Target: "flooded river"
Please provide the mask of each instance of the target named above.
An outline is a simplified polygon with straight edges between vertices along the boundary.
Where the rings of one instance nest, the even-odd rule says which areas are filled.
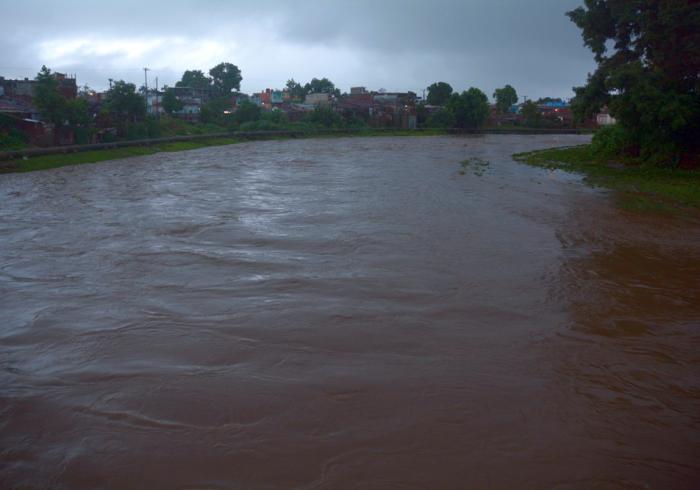
[[[0,177],[0,488],[34,489],[619,489],[700,488],[700,223],[690,218],[635,214],[616,207],[612,194],[585,186],[578,177],[516,164],[512,152],[587,142],[588,136],[490,136],[473,137],[353,138],[256,142]]]

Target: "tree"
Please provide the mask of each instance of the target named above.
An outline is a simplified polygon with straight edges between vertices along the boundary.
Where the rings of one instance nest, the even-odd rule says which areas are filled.
[[[241,72],[237,66],[231,63],[223,62],[208,70],[212,80],[212,86],[217,93],[222,96],[229,96],[234,89],[240,90],[240,83],[242,80]]]
[[[110,113],[122,121],[133,120],[145,114],[145,98],[136,92],[136,87],[133,83],[128,83],[122,80],[118,80],[113,83],[111,88],[107,93],[105,105]]]
[[[541,115],[540,111],[538,107],[534,102],[530,101],[526,101],[521,108],[521,113],[526,125],[535,127],[539,125],[541,120]]]
[[[455,127],[456,122],[454,114],[450,110],[443,108],[428,117],[426,124],[428,127],[445,128],[450,128]]]
[[[449,99],[453,92],[453,88],[448,83],[444,82],[438,82],[431,84],[428,88],[427,104],[432,105],[444,105]]]
[[[200,70],[186,70],[183,74],[181,80],[176,83],[175,87],[187,87],[196,89],[200,90],[204,90],[210,88],[212,84],[212,79],[208,77]]]
[[[183,103],[177,98],[173,89],[166,89],[162,99],[162,103],[163,109],[167,114],[171,114],[180,111],[183,107]]]
[[[261,115],[261,111],[260,107],[253,103],[249,101],[242,101],[238,106],[237,110],[233,113],[231,118],[234,123],[241,124],[248,122],[256,121],[260,119]]]
[[[75,99],[66,101],[64,112],[64,117],[70,126],[75,129],[77,127],[87,125],[90,121],[90,117],[88,104],[86,100],[81,98],[77,98]]]
[[[629,140],[634,142],[643,158],[656,161],[666,161],[683,153],[697,153],[700,145],[700,4],[695,0],[585,0],[585,5],[567,13],[570,19],[581,29],[584,42],[593,52],[598,65],[585,86],[573,88],[576,94],[572,107],[577,117],[583,118],[596,112],[606,104]]]
[[[447,102],[445,107],[454,115],[456,127],[473,129],[483,125],[489,114],[488,98],[482,91],[473,87],[461,94],[453,94]]]
[[[334,84],[329,79],[325,78],[320,79],[314,78],[309,82],[304,87],[305,94],[316,93],[326,93],[337,96],[340,96],[340,90],[336,88]]]
[[[306,93],[303,86],[297,82],[293,79],[289,79],[286,84],[287,91],[292,99],[297,100],[303,100]]]
[[[66,114],[66,99],[58,90],[59,84],[49,68],[43,65],[40,71],[35,78],[37,82],[33,99],[38,109],[44,118],[58,127],[64,123]]]
[[[342,116],[330,108],[324,107],[316,107],[313,111],[307,114],[305,118],[307,122],[323,128],[331,128],[343,126],[343,120]]]
[[[496,89],[493,96],[496,101],[496,106],[499,112],[504,113],[508,112],[511,106],[512,106],[518,102],[518,98],[516,90],[510,85],[507,85],[502,88]]]

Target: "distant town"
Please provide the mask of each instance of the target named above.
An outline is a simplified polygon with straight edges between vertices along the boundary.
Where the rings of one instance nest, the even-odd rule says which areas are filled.
[[[459,94],[446,82],[436,82],[419,94],[412,92],[392,92],[360,86],[350,88],[349,92],[343,93],[327,78],[315,78],[303,85],[290,78],[284,88],[266,88],[251,94],[240,93],[241,71],[232,63],[221,63],[210,70],[208,75],[199,70],[187,70],[174,87],[158,87],[157,82],[149,85],[147,71],[143,85],[109,79],[110,89],[100,92],[78,84],[77,76],[54,72],[45,67],[35,76],[22,79],[6,79],[0,75],[0,151],[19,148],[96,143],[206,132],[273,130],[296,128],[346,128],[351,127],[392,128],[410,130],[421,128],[518,128],[563,128],[604,126],[615,122],[605,108],[585,120],[575,120],[569,101],[550,97],[523,101],[511,85],[496,90],[491,100],[480,89],[472,88]]]

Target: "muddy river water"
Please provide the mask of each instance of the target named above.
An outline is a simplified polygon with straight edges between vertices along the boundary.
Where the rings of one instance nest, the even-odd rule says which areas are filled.
[[[45,489],[508,489],[700,488],[700,224],[695,218],[641,214],[620,209],[611,193],[585,185],[578,176],[528,167],[511,161],[512,152],[588,142],[588,136],[496,136],[473,137],[355,138],[255,142],[24,174],[0,175],[0,488]]]

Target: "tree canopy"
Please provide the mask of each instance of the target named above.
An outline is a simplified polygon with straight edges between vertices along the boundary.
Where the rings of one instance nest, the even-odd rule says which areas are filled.
[[[134,119],[144,115],[146,111],[144,97],[138,94],[135,85],[121,80],[113,82],[111,89],[107,93],[105,104],[110,113],[120,118],[129,119]]]
[[[183,103],[176,96],[174,90],[170,88],[171,89],[166,89],[164,94],[162,98],[162,105],[163,109],[167,114],[171,114],[180,111],[183,107]]]
[[[286,86],[288,92],[291,98],[297,100],[303,100],[306,92],[303,86],[292,78],[287,81]]]
[[[488,98],[482,91],[473,87],[459,94],[453,94],[447,102],[446,107],[454,115],[456,127],[473,129],[481,126],[486,120],[489,114]]]
[[[35,78],[37,82],[34,98],[34,102],[44,118],[58,127],[64,125],[65,123],[74,128],[89,122],[88,106],[86,101],[82,99],[78,99],[68,100],[59,90],[59,82],[49,68],[43,65],[40,71]]]
[[[186,70],[183,74],[181,80],[176,83],[176,87],[187,87],[197,89],[201,89],[199,90],[210,88],[212,83],[212,79],[208,77],[200,70]]]
[[[212,86],[217,93],[223,96],[230,95],[233,90],[239,90],[242,78],[240,69],[234,64],[226,62],[222,62],[209,70],[209,74],[212,80]]]
[[[516,90],[510,85],[506,85],[502,88],[496,89],[493,96],[496,101],[496,106],[499,112],[506,113],[514,103],[515,105],[518,101],[518,96]]]
[[[35,80],[37,81],[34,98],[34,102],[44,118],[57,126],[61,126],[66,118],[66,98],[58,91],[59,83],[49,68],[43,65]]]
[[[304,87],[305,94],[316,93],[328,93],[336,96],[340,96],[340,90],[336,88],[334,84],[328,79],[324,77],[323,79],[314,78],[308,83]]]
[[[453,93],[453,89],[449,83],[443,82],[435,82],[428,87],[427,103],[431,105],[444,105],[448,100]]]
[[[566,14],[581,29],[584,42],[593,52],[598,65],[585,86],[573,88],[576,94],[572,106],[577,118],[589,117],[606,104],[626,135],[629,145],[644,158],[668,161],[668,156],[689,152],[697,153],[700,142],[700,3],[694,0],[585,0],[585,5]]]

